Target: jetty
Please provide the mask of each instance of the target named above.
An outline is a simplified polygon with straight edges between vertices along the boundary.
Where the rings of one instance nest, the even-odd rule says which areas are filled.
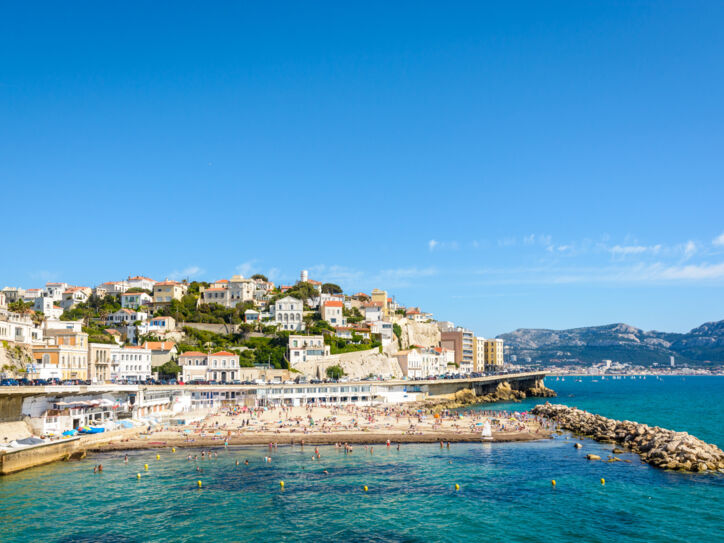
[[[555,422],[561,428],[582,436],[591,438],[599,442],[616,444],[636,453],[647,463],[658,468],[689,472],[702,472],[724,470],[724,451],[715,445],[707,443],[685,432],[679,432],[629,421],[619,421],[563,405],[546,403],[535,407],[532,413]]]

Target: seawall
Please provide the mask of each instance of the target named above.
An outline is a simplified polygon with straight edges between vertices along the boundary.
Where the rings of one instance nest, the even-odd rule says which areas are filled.
[[[29,446],[21,449],[0,454],[0,475],[5,475],[60,460],[65,460],[73,458],[81,458],[85,455],[85,451],[80,447],[80,438],[76,437],[60,441]]]

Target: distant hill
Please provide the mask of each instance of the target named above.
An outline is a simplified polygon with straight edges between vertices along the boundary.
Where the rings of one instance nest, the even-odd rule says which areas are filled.
[[[506,342],[509,347],[509,353],[518,356],[519,361],[527,357],[545,364],[579,363],[586,364],[600,363],[604,359],[647,366],[657,363],[661,365],[668,365],[670,355],[675,357],[677,366],[706,366],[724,363],[724,320],[704,324],[684,334],[642,330],[623,323],[563,330],[531,329],[521,329],[497,336]]]

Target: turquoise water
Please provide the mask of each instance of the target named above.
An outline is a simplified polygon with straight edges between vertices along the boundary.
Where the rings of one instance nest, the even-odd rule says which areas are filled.
[[[523,444],[452,444],[450,451],[435,445],[403,445],[399,451],[375,445],[373,454],[358,445],[350,456],[332,447],[320,447],[321,460],[312,460],[312,448],[282,447],[271,453],[264,447],[218,449],[218,459],[187,461],[187,450],[163,451],[158,461],[153,450],[133,452],[125,465],[122,454],[99,454],[80,462],[57,463],[0,479],[0,541],[125,542],[158,541],[485,541],[721,541],[724,537],[724,475],[684,475],[659,471],[641,463],[635,455],[623,455],[630,463],[587,462],[583,457],[590,452],[606,455],[611,447],[585,441],[582,450],[573,449],[571,440],[563,438]],[[669,420],[686,421],[691,432],[704,427],[721,440],[723,427],[712,428],[715,419],[695,421],[721,402],[723,380],[688,380],[662,385],[689,399],[711,393],[707,400],[678,403],[654,382],[570,383],[547,382],[567,394],[572,394],[581,408],[589,402],[607,409],[609,416],[620,416],[635,405],[643,405],[639,419],[657,423],[657,401]],[[628,398],[620,398],[618,384],[629,387]],[[94,475],[92,467],[103,462],[104,472]],[[262,460],[269,453],[274,459],[269,465]],[[282,492],[278,481],[286,481]]]
[[[557,392],[559,396],[546,401],[574,406],[604,416],[620,420],[630,420],[679,431],[686,431],[705,441],[724,447],[724,377],[698,376],[671,376],[658,379],[649,375],[644,379],[640,377],[615,380],[609,377],[603,380],[599,377],[582,377],[579,383],[576,378],[566,377],[562,380],[548,377],[545,384]],[[485,407],[485,409],[506,409],[523,411],[547,400],[538,398],[531,398],[518,403],[503,403]]]

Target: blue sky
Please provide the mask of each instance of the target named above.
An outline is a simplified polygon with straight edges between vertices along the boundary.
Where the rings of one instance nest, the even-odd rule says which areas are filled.
[[[39,286],[52,279],[88,286],[133,274],[209,280],[261,271],[280,283],[292,282],[305,267],[313,278],[340,283],[348,292],[384,287],[402,301],[490,336],[521,327],[563,328],[623,321],[647,329],[682,331],[724,316],[724,62],[724,5],[714,2],[508,2],[493,6],[482,3],[235,3],[126,3],[122,7],[79,2],[5,6],[0,23],[0,176],[2,186],[3,234],[0,285]]]

